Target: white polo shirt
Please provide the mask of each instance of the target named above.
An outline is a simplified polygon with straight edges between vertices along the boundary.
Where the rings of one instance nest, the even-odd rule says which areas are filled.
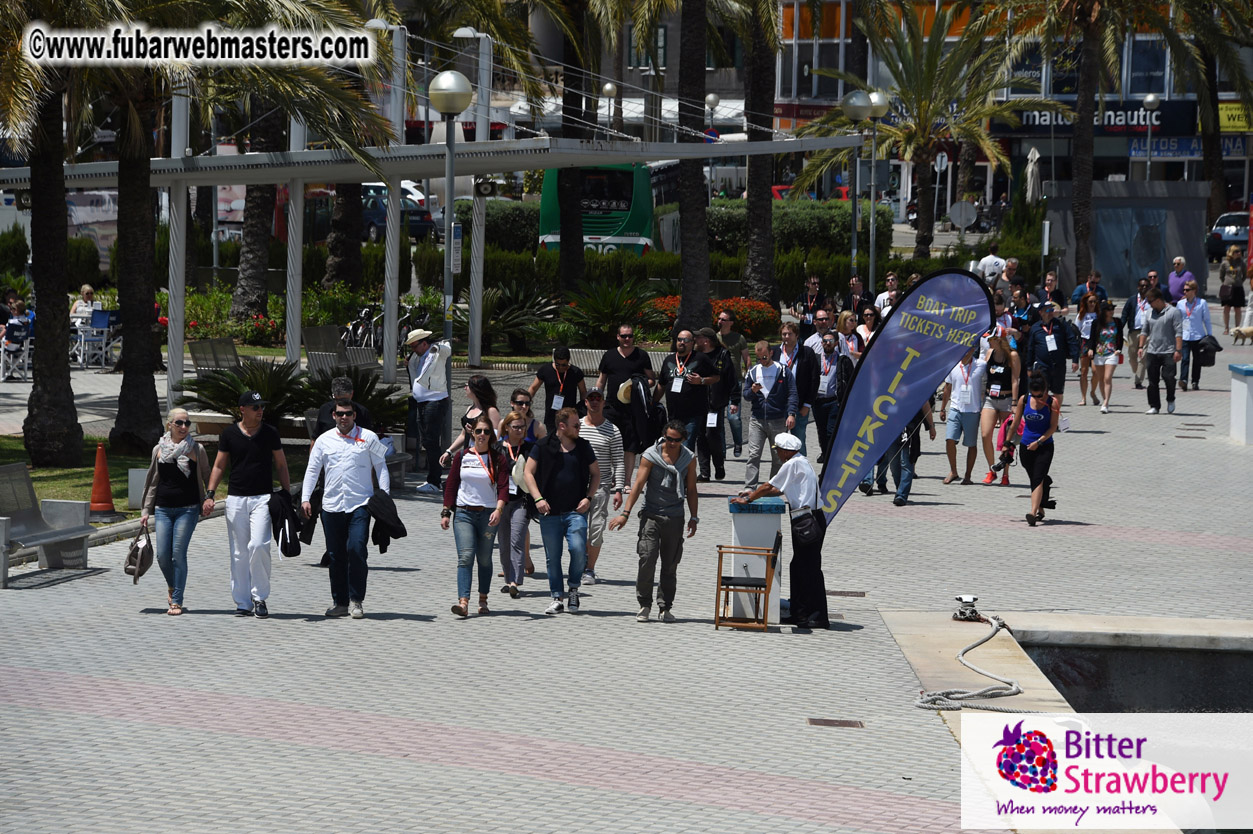
[[[793,511],[806,507],[817,508],[818,504],[817,494],[818,488],[817,476],[810,462],[802,454],[797,453],[784,463],[769,483],[782,493]]]

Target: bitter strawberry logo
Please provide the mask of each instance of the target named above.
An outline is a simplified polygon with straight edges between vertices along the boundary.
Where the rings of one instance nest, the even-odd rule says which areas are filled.
[[[999,748],[996,764],[1000,776],[1019,788],[1036,793],[1049,793],[1057,789],[1057,759],[1053,744],[1044,733],[1033,730],[1023,733],[1021,720],[1012,730],[1005,724],[1002,739],[993,746]]]

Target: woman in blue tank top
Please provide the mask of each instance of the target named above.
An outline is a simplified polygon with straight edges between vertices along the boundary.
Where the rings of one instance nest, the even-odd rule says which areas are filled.
[[[1031,511],[1026,514],[1026,522],[1033,527],[1044,518],[1044,509],[1052,509],[1056,504],[1048,498],[1052,481],[1049,472],[1054,451],[1053,436],[1058,428],[1059,406],[1055,400],[1047,394],[1047,381],[1044,375],[1038,372],[1032,372],[1029,379],[1029,394],[1018,398],[1014,416],[1015,423],[1022,421],[1023,429],[1021,439],[1022,446],[1020,460],[1030,480],[1031,492]]]

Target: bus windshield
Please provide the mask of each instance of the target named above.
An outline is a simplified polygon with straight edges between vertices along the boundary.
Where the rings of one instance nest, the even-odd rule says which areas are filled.
[[[584,213],[598,214],[608,212],[628,211],[631,206],[634,183],[634,173],[630,170],[584,169],[582,179],[582,195],[580,199],[580,206]]]

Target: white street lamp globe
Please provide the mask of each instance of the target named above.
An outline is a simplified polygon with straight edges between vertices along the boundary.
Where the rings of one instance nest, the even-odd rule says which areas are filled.
[[[705,104],[707,109],[712,110],[716,109],[720,102],[720,97],[715,93],[709,93],[705,98]]]
[[[617,86],[612,82],[606,82],[602,88],[602,93],[605,98],[614,98],[617,93]]]
[[[439,73],[430,83],[428,93],[431,105],[442,114],[446,116],[454,116],[463,112],[469,107],[473,93],[471,85],[467,78],[459,72],[450,70]]]
[[[841,108],[844,114],[851,120],[855,122],[861,122],[868,118],[871,112],[872,104],[870,97],[866,92],[859,90],[853,90],[845,95],[841,101]]]
[[[1157,110],[1160,105],[1161,101],[1160,97],[1155,93],[1149,93],[1142,101],[1142,107],[1147,110],[1152,111]]]
[[[886,115],[890,106],[890,101],[887,95],[878,89],[869,93],[869,97],[871,102],[871,107],[870,118],[879,119]]]

